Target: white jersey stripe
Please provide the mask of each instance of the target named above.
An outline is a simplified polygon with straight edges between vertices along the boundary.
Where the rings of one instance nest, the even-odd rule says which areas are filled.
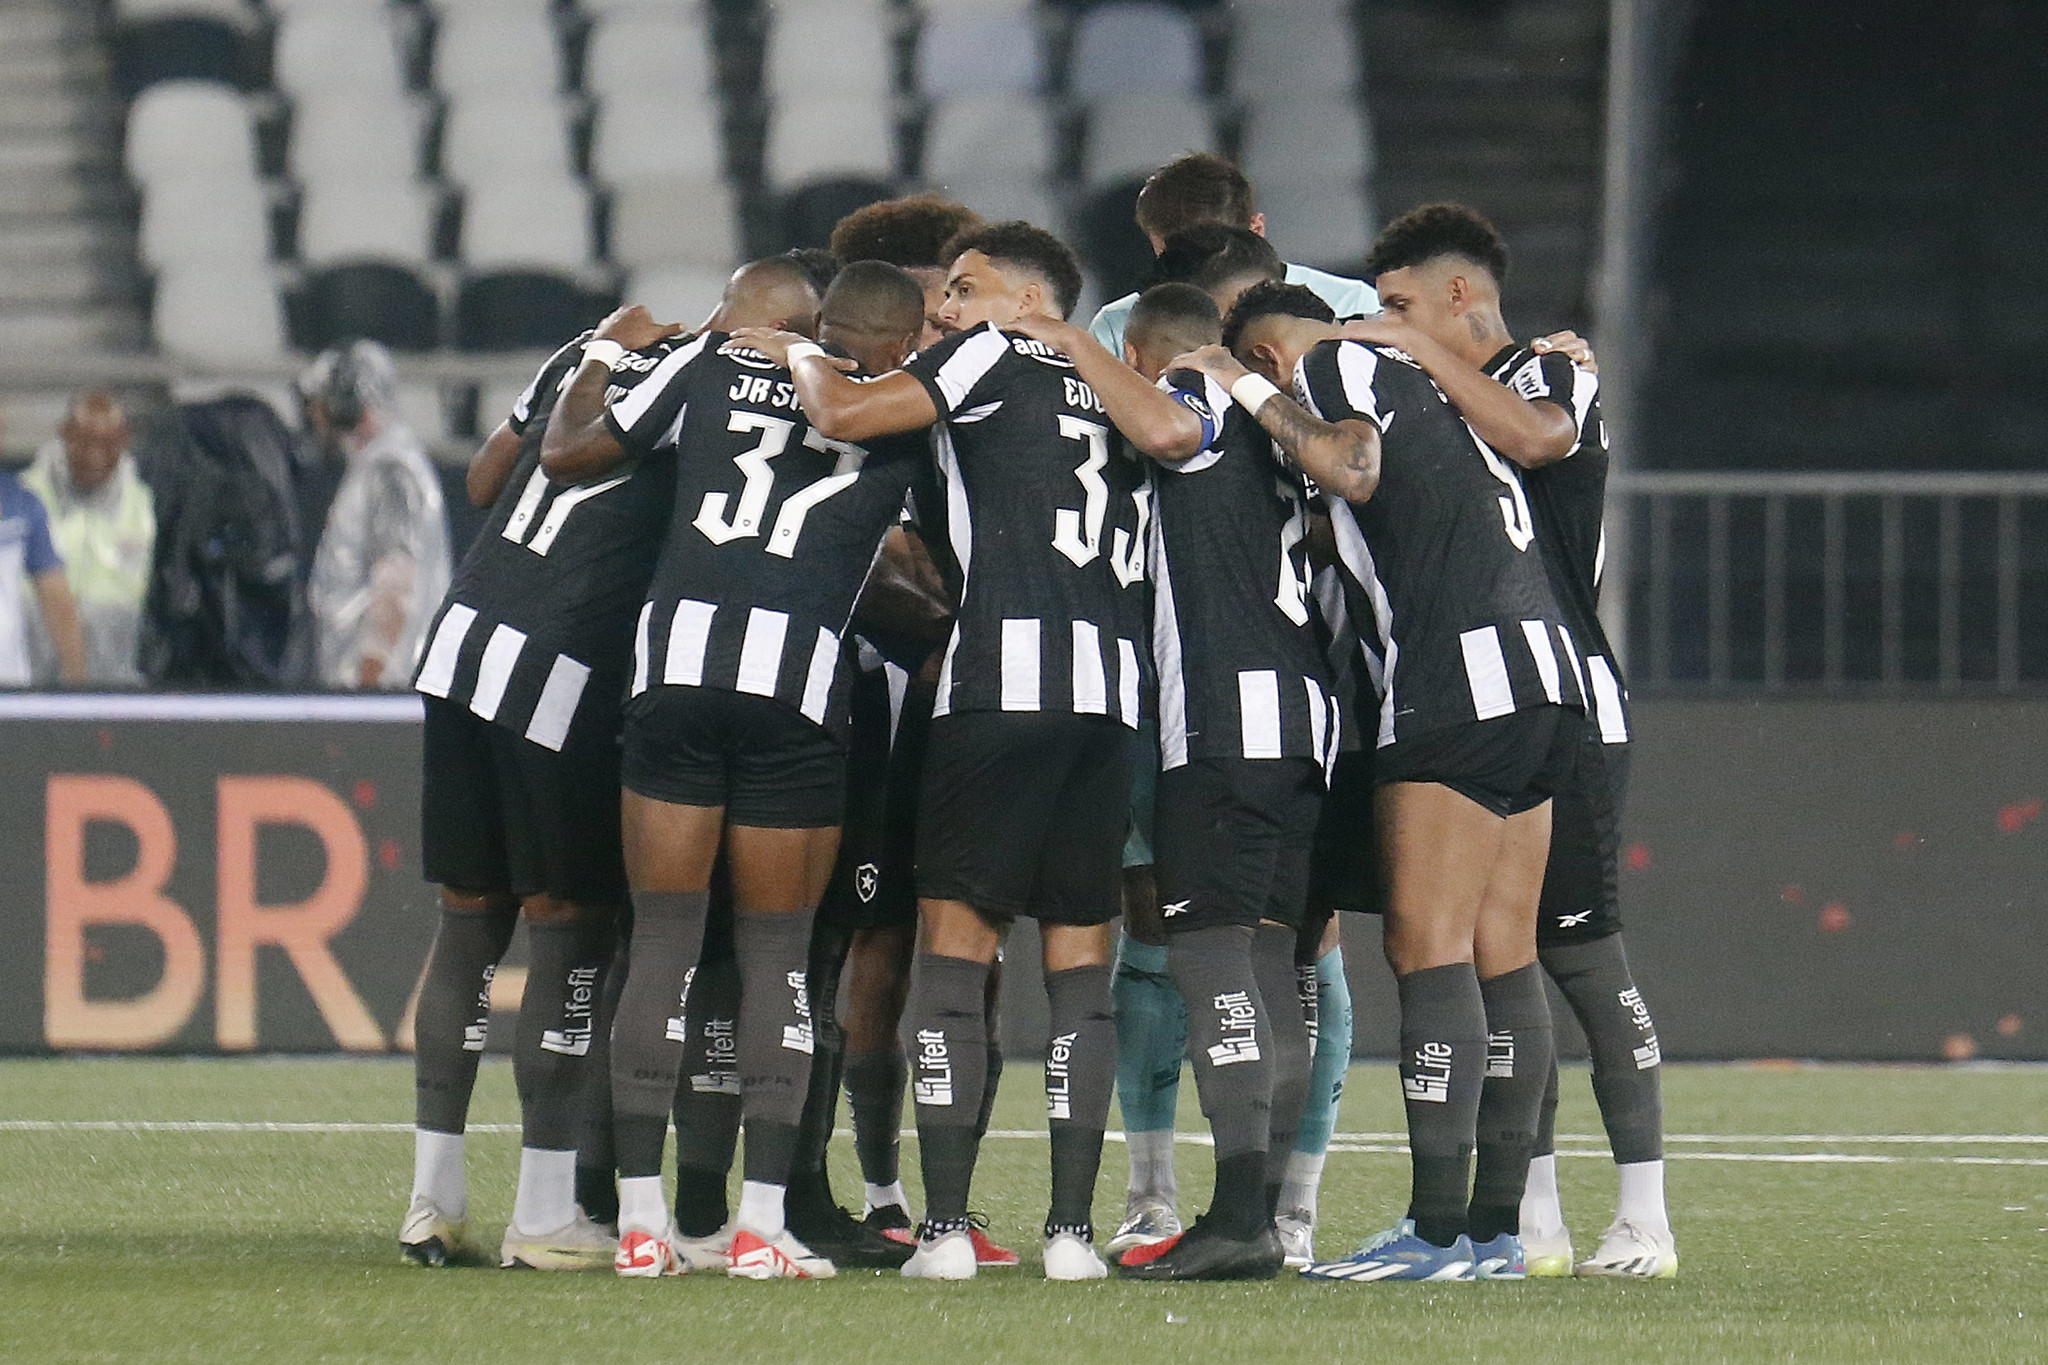
[[[496,627],[487,643],[480,663],[477,681],[470,700],[470,711],[486,721],[494,720],[501,704],[514,667],[526,643],[527,635],[504,623]]]
[[[832,685],[836,676],[839,654],[839,639],[830,631],[821,627],[810,659],[805,688],[800,706],[801,712],[816,723],[823,725],[829,704]]]
[[[1382,424],[1373,385],[1380,358],[1376,351],[1365,345],[1352,343],[1340,346],[1337,359],[1347,401],[1357,411],[1378,425]]]
[[[1170,565],[1162,542],[1155,538],[1153,652],[1158,675],[1160,754],[1161,771],[1182,767],[1189,761],[1184,661],[1180,643],[1180,631]]]
[[[1242,753],[1246,759],[1267,759],[1283,757],[1278,675],[1272,670],[1244,670],[1237,674],[1238,683]]]
[[[1490,625],[1461,633],[1459,638],[1476,719],[1483,720],[1508,714],[1517,709],[1509,673],[1497,627]]]
[[[1318,766],[1327,766],[1332,749],[1327,747],[1329,740],[1330,718],[1326,695],[1317,681],[1311,677],[1303,677],[1308,703],[1308,712],[1311,731],[1311,743]]]
[[[652,601],[643,603],[636,625],[634,642],[635,646],[634,667],[629,694],[636,696],[646,691],[649,683],[650,647],[649,632],[653,605]]]
[[[991,329],[969,339],[958,348],[937,371],[936,382],[947,403],[948,415],[960,405],[978,382],[1008,353],[1010,346],[1008,338],[1000,332]]]
[[[1581,702],[1590,706],[1586,678],[1581,668],[1580,657],[1570,631],[1560,622],[1556,628],[1561,639],[1567,661],[1572,671]]]
[[[557,654],[525,733],[527,739],[556,752],[561,749],[592,671],[589,667],[565,654]]]
[[[1119,698],[1120,718],[1126,726],[1136,727],[1139,721],[1140,705],[1140,669],[1136,648],[1132,641],[1120,638],[1117,642],[1119,665]]]
[[[776,693],[789,618],[786,613],[756,607],[750,610],[742,645],[735,684],[735,691],[771,697]]]
[[[1035,618],[1005,618],[1001,627],[1000,692],[1001,710],[1033,712],[1041,710],[1040,669],[1041,622]]]
[[[1522,631],[1531,651],[1546,698],[1552,703],[1561,703],[1560,676],[1555,650],[1544,621],[1526,620],[1520,623]]]
[[[964,600],[971,571],[972,547],[971,517],[957,456],[949,431],[942,423],[933,429],[933,448],[935,461],[947,502],[947,533],[961,576],[960,592]],[[962,639],[957,621],[947,645],[936,690],[933,716],[950,715],[955,655]]]
[[[1592,695],[1596,702],[1596,712],[1603,744],[1627,743],[1629,736],[1618,682],[1606,657],[1592,654],[1587,660]]]
[[[451,691],[462,645],[478,614],[472,607],[456,602],[448,608],[429,647],[416,686],[421,693],[446,699]]]
[[[1100,631],[1094,623],[1074,620],[1072,628],[1072,710],[1078,714],[1106,715],[1108,711],[1108,684],[1101,647]]]
[[[702,686],[711,623],[716,611],[713,604],[685,599],[678,602],[670,625],[662,681],[667,685]]]
[[[691,362],[701,353],[709,337],[707,332],[668,354],[641,382],[611,405],[612,418],[620,427],[630,430],[636,425],[671,382],[678,371]]]

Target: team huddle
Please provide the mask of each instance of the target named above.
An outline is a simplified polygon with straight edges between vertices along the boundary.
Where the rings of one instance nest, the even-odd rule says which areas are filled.
[[[553,355],[470,465],[469,496],[492,511],[427,633],[414,684],[425,699],[424,862],[443,909],[416,1010],[416,1176],[400,1244],[416,1264],[459,1261],[467,1249],[463,1128],[489,1021],[491,977],[524,918],[531,952],[513,1057],[524,1139],[504,1266],[818,1279],[855,1266],[947,1280],[1018,1262],[973,1210],[973,1180],[1004,1060],[995,1006],[1006,930],[1021,915],[1039,924],[1050,1031],[1043,1062],[1051,1171],[1042,1263],[1049,1280],[1132,1279],[1444,1280],[1676,1274],[1664,1199],[1659,1044],[1619,940],[1615,859],[1629,735],[1624,688],[1596,615],[1607,455],[1590,352],[1570,334],[1519,345],[1500,318],[1505,249],[1483,217],[1453,204],[1415,209],[1375,242],[1364,284],[1281,262],[1235,166],[1191,154],[1148,179],[1136,212],[1158,256],[1150,287],[1075,327],[1080,265],[1055,235],[926,196],[871,205],[840,223],[831,247],[752,261],[693,333],[627,306]],[[1317,1192],[1352,1039],[1336,910],[1379,914],[1396,985],[1413,1186],[1405,1215],[1348,1257],[1316,1257]],[[1563,991],[1593,1048],[1595,1092],[1620,1172],[1620,1211],[1591,1256],[1575,1261],[1558,1199],[1553,1138],[1558,1079],[1546,976]],[[1173,1113],[1185,1059],[1215,1142],[1212,1202],[1184,1227],[1173,1172]],[[1131,1161],[1125,1219],[1098,1251],[1092,1210],[1114,1095]],[[840,1206],[825,1171],[843,1087],[864,1186],[861,1217]],[[897,1151],[909,1091],[925,1204],[914,1221]]]

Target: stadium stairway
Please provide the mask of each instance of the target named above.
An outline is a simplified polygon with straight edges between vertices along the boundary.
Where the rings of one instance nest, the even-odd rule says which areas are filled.
[[[140,344],[140,319],[121,277],[133,259],[117,150],[119,144],[103,55],[93,30],[92,8],[56,0],[0,0],[0,376],[9,352],[80,351]],[[5,450],[18,457],[46,437],[66,401],[63,392],[0,386],[0,419],[6,422]]]
[[[1467,203],[1489,215],[1505,236],[1513,261],[1507,322],[1519,335],[1536,335],[1564,326],[1587,332],[1600,216],[1607,7],[1605,0],[1387,0],[1361,7],[1366,79],[1379,146],[1372,199],[1387,220],[1421,203],[1448,199]]]

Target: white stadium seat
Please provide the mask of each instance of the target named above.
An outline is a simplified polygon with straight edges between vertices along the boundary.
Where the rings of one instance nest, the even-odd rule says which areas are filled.
[[[615,185],[641,179],[710,178],[722,174],[724,158],[720,107],[715,99],[680,91],[642,99],[615,96],[607,101],[598,116],[591,154],[591,170],[597,180]]]
[[[347,90],[362,96],[399,94],[402,89],[398,48],[387,8],[376,0],[307,0],[286,10],[280,17],[273,54],[273,71],[277,87],[293,95],[315,90]]]
[[[1259,200],[1267,222],[1267,234],[1284,259],[1314,265],[1356,268],[1369,249],[1374,231],[1363,191],[1355,185],[1325,184],[1260,186]]]
[[[1309,6],[1299,11],[1277,7],[1255,19],[1242,15],[1235,29],[1230,62],[1230,89],[1247,100],[1290,100],[1303,96],[1340,97],[1354,95],[1359,85],[1355,30],[1348,15]]]
[[[1077,24],[1069,70],[1069,90],[1083,100],[1143,92],[1196,95],[1202,87],[1202,59],[1199,35],[1189,15],[1174,6],[1156,3],[1115,3],[1089,7]]]
[[[830,97],[793,98],[778,100],[770,116],[765,161],[765,176],[772,188],[785,189],[825,176],[872,176],[885,179],[895,176],[897,139],[887,97]]]
[[[645,305],[656,320],[683,324],[686,328],[695,329],[717,308],[730,271],[722,269],[687,266],[674,266],[635,271],[624,294],[626,301]]]
[[[507,14],[491,6],[464,7],[444,16],[434,41],[434,85],[443,92],[458,96],[514,90],[538,94],[556,92],[561,86],[561,59],[557,32],[545,11],[515,10]]]
[[[655,97],[717,99],[717,84],[710,36],[700,14],[687,10],[678,13],[667,9],[641,8],[617,12],[604,19],[593,32],[585,52],[584,85],[590,93],[601,96],[618,95],[638,99]]]
[[[130,176],[145,186],[166,176],[255,177],[255,150],[248,109],[240,94],[225,86],[205,81],[171,81],[155,84],[137,96],[129,110],[125,155]]]
[[[610,255],[614,261],[627,266],[686,264],[715,268],[728,267],[741,253],[735,197],[722,179],[649,181],[618,186],[612,194],[610,216]]]
[[[587,190],[573,179],[504,178],[473,186],[465,196],[462,224],[462,258],[472,270],[525,269],[577,271],[592,260],[592,236]]]
[[[158,274],[153,307],[153,330],[159,346],[164,352],[192,361],[225,368],[274,366],[285,351],[284,317],[278,293],[267,270],[197,266],[167,268]]]
[[[988,221],[997,222],[1021,219],[1063,235],[1063,224],[1056,204],[1042,181],[1008,177],[999,177],[981,180],[965,174],[932,183],[935,190],[972,209]]]
[[[411,180],[383,179],[321,181],[308,187],[301,204],[298,227],[298,255],[308,266],[373,259],[416,267],[430,260],[437,198],[429,188]]]
[[[113,7],[117,21],[131,23],[166,18],[191,16],[217,19],[246,30],[253,27],[255,16],[249,7],[240,0],[117,0]]]
[[[1041,42],[1037,24],[1028,13],[999,10],[943,12],[928,16],[919,34],[916,67],[916,87],[927,96],[1034,94],[1044,85]]]
[[[368,176],[413,176],[419,171],[422,120],[420,110],[410,98],[388,96],[365,97],[347,90],[312,92],[295,100],[291,122],[288,160],[293,176],[305,184],[335,178],[355,180]]]
[[[1101,185],[1120,178],[1145,175],[1185,152],[1215,150],[1214,128],[1207,105],[1198,98],[1160,94],[1138,95],[1098,100],[1090,110],[1086,156],[1086,180],[1089,185]]]
[[[1323,103],[1313,99],[1253,105],[1248,112],[1242,139],[1242,166],[1254,184],[1261,187],[1286,183],[1314,183],[1335,180],[1354,185],[1362,182],[1372,168],[1372,153],[1362,112],[1356,103],[1340,96]]]
[[[444,125],[441,147],[441,169],[444,176],[458,184],[471,187],[507,177],[562,178],[570,174],[569,142],[563,106],[555,97],[510,91],[491,96],[477,95],[451,103]]]
[[[1042,177],[1050,172],[1053,162],[1053,131],[1046,111],[1039,100],[1028,95],[955,96],[935,105],[925,129],[923,174],[927,179],[944,180],[960,175]]]
[[[876,0],[780,0],[774,5],[764,61],[763,88],[770,97],[868,94],[883,99],[894,89],[892,36],[897,21],[889,6]]]
[[[160,179],[145,188],[138,232],[139,258],[152,269],[195,265],[264,270],[270,255],[268,205],[255,180],[243,177],[212,178],[190,175]]]

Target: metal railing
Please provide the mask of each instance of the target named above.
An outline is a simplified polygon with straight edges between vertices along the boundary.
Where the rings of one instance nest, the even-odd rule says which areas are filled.
[[[1633,686],[1638,690],[1938,694],[2048,692],[2048,474],[1643,472],[1616,476],[1609,489],[1609,633],[1620,630]]]

